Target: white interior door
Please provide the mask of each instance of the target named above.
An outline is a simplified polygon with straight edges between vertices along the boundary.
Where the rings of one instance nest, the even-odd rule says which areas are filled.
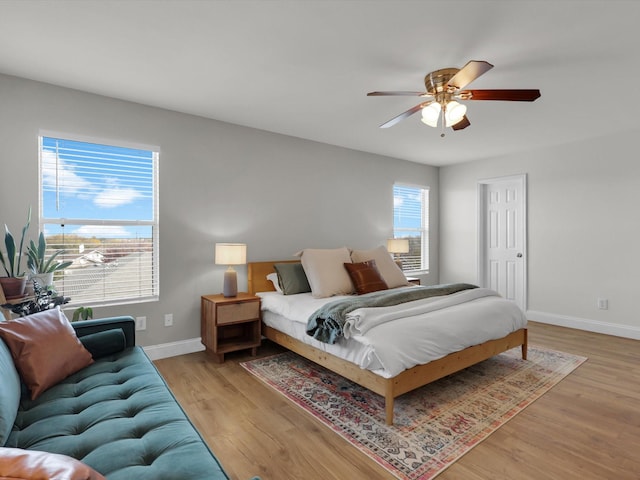
[[[526,268],[527,264],[526,247],[526,174],[479,181],[479,282],[481,286],[496,290],[505,298],[514,301],[524,312],[526,308]]]

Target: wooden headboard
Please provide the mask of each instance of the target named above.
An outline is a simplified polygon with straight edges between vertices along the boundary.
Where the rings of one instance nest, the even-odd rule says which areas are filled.
[[[253,295],[257,292],[274,291],[275,289],[270,281],[266,278],[268,274],[276,272],[273,267],[275,263],[299,263],[299,260],[273,260],[275,261],[253,262],[249,262],[247,271],[248,279],[248,292]]]

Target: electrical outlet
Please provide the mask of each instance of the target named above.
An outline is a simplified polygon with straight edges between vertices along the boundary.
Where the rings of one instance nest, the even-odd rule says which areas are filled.
[[[597,308],[603,310],[607,310],[608,308],[608,299],[598,298],[597,301]]]
[[[164,323],[165,327],[169,327],[173,326],[173,314],[165,314],[164,317]]]
[[[135,330],[140,331],[146,330],[146,317],[144,316],[139,316],[141,317],[136,317],[135,321],[136,323]]]

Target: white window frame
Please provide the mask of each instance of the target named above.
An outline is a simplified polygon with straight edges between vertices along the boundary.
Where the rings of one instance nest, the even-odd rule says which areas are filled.
[[[102,138],[90,137],[73,134],[41,130],[38,137],[39,226],[39,231],[45,231],[46,225],[66,226],[81,225],[106,226],[144,226],[151,227],[152,251],[150,286],[151,294],[147,295],[129,296],[124,295],[116,298],[110,298],[103,296],[88,299],[74,300],[73,296],[67,306],[102,306],[128,304],[155,301],[159,301],[159,207],[158,174],[160,147]],[[152,163],[153,167],[152,176],[152,185],[153,195],[151,220],[110,220],[95,218],[45,218],[44,213],[43,182],[43,163],[42,154],[44,137],[65,140],[83,142],[118,148],[129,148],[149,151],[153,153]],[[64,285],[59,286],[55,280],[57,290],[61,295],[65,295]],[[59,256],[58,260],[67,260]]]
[[[414,232],[420,235],[420,249],[421,253],[420,264],[420,269],[411,268],[411,262],[409,261],[402,264],[403,271],[415,274],[429,273],[429,187],[420,185],[416,185],[401,183],[394,183],[392,192],[393,198],[393,232],[394,238],[402,238],[408,233]],[[421,223],[420,227],[414,228],[406,228],[400,227],[395,225],[396,209],[396,188],[416,189],[416,194],[420,195],[421,209]],[[401,261],[405,257],[410,257],[410,254],[399,254],[398,257]]]

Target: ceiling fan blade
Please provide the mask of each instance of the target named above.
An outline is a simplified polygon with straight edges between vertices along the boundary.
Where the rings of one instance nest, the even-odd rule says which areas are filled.
[[[468,119],[466,115],[465,115],[462,120],[457,123],[451,127],[454,131],[461,130],[469,126],[470,125],[470,121]]]
[[[467,90],[460,92],[461,99],[468,100],[490,100],[513,101],[533,101],[541,96],[540,91],[536,89],[494,89],[492,90]]]
[[[463,88],[470,83],[485,73],[493,67],[493,65],[485,61],[474,61],[470,61],[451,78],[447,83],[448,85],[459,89]]]
[[[424,102],[417,105],[395,117],[386,122],[379,127],[381,128],[387,128],[391,127],[419,111],[423,108],[432,102]]]
[[[401,91],[375,91],[367,93],[367,96],[424,96],[429,95],[425,92],[421,92]]]

